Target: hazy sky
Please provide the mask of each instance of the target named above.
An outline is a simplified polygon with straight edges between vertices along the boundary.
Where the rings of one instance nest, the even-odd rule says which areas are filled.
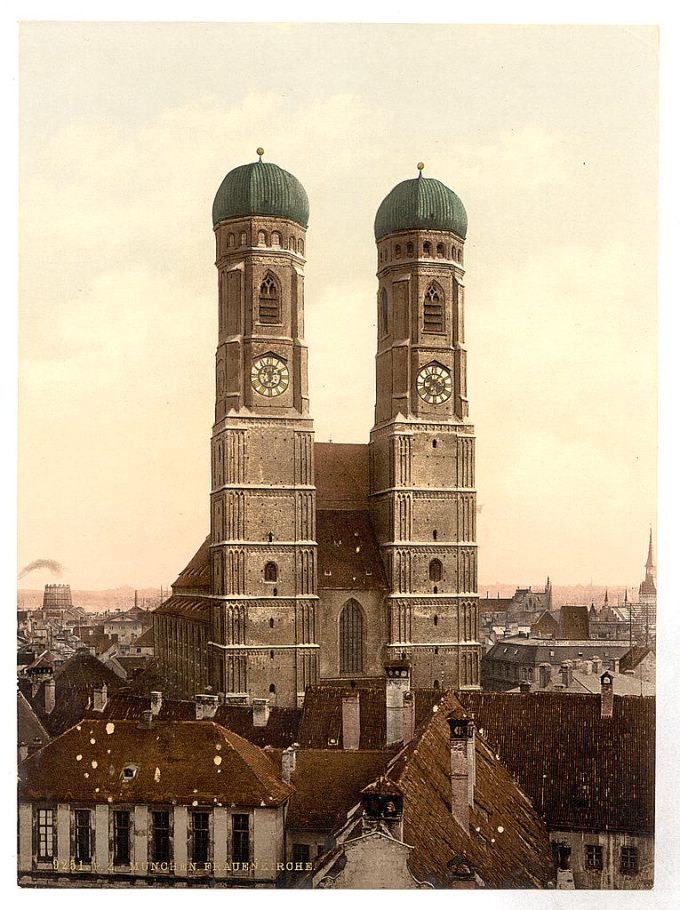
[[[655,509],[655,436],[657,31],[651,27],[363,26],[25,23],[21,43],[19,566],[41,557],[60,561],[73,588],[169,584],[188,560],[208,530],[209,460],[217,306],[211,204],[225,172],[255,158],[255,148],[302,180],[311,201],[306,274],[306,319],[312,410],[318,440],[366,441],[373,417],[376,264],[372,225],[377,206],[394,184],[416,174],[416,161],[458,193],[468,212],[466,319],[471,417],[477,428],[479,582],[540,583],[548,573],[556,583],[639,584]],[[21,583],[38,587],[54,577],[36,571]]]

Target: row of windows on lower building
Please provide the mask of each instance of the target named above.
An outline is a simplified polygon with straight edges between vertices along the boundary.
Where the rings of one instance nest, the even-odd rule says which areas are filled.
[[[149,861],[156,863],[164,863],[173,861],[173,840],[172,811],[163,809],[149,811]],[[89,809],[74,809],[71,818],[72,831],[71,854],[75,862],[87,865],[92,864],[94,853],[94,842],[93,811]],[[189,859],[195,863],[206,863],[210,862],[211,840],[211,812],[199,810],[189,812],[187,834]],[[125,866],[131,863],[132,855],[131,851],[134,812],[127,809],[111,811],[112,847],[112,861],[114,865]],[[36,855],[38,862],[51,862],[57,857],[57,838],[56,813],[53,808],[39,808],[35,815]],[[250,819],[248,814],[236,813],[231,815],[231,859],[233,863],[248,863],[250,855]]]
[[[639,850],[636,846],[626,845],[621,847],[619,858],[619,873],[626,875],[636,875],[639,871]],[[584,857],[583,866],[586,871],[604,871],[604,847],[599,844],[585,844],[584,849]],[[552,843],[552,849],[554,862],[557,867],[568,868],[571,860],[571,847],[567,844]]]

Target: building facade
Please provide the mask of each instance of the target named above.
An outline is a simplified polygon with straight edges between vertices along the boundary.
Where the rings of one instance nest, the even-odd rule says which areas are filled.
[[[209,686],[213,692],[242,693],[284,705],[300,704],[306,688],[324,678],[382,675],[386,660],[409,659],[415,685],[475,689],[480,684],[474,470],[474,429],[468,417],[464,323],[464,245],[468,219],[459,197],[439,181],[419,176],[396,185],[381,204],[374,223],[378,257],[376,391],[375,421],[368,445],[315,444],[310,409],[304,329],[304,265],[309,206],[304,188],[294,176],[261,159],[229,172],[220,186],[212,209],[218,274],[218,332],[215,418],[212,439],[210,536],[174,584],[172,596],[155,612],[156,653],[167,677],[169,691],[189,697]]]

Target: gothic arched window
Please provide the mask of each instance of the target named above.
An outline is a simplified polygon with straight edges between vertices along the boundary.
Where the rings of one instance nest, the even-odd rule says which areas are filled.
[[[265,565],[264,574],[264,580],[267,582],[276,582],[278,579],[278,568],[275,562],[269,562]]]
[[[387,334],[388,330],[388,313],[389,307],[387,291],[384,287],[381,292],[381,334]]]
[[[438,243],[436,249],[437,254],[437,258],[444,258],[445,256],[444,244],[442,243]]]
[[[276,247],[281,246],[281,236],[278,232],[274,231],[271,236],[271,245]]]
[[[443,294],[437,285],[433,282],[429,286],[425,294],[424,301],[424,313],[423,326],[425,332],[434,333],[439,333],[444,332]]]
[[[429,577],[431,581],[436,582],[441,581],[442,577],[442,562],[438,559],[432,559],[429,565]]]
[[[400,260],[401,256],[401,246],[400,244],[396,244],[395,249],[395,258]]]
[[[412,257],[414,253],[414,248],[413,244],[410,240],[407,244],[407,248],[406,253],[408,257]]]
[[[278,286],[272,275],[268,273],[265,277],[260,287],[259,298],[259,320],[260,324],[277,324],[281,322],[280,309],[280,299]]]
[[[428,257],[432,256],[431,255],[431,246],[430,242],[426,241],[423,245],[423,256]]]
[[[363,618],[361,608],[357,601],[351,599],[345,605],[340,616],[339,641],[340,673],[361,673],[363,668],[362,652],[363,640]]]

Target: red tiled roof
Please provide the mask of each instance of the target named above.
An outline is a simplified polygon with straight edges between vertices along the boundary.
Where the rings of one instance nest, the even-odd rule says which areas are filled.
[[[362,751],[385,748],[386,730],[386,711],[385,678],[379,686],[372,685],[351,687],[346,684],[341,686],[336,680],[332,684],[310,687],[306,690],[301,724],[298,733],[298,741],[301,747],[311,749],[343,749],[342,724],[342,700],[344,695],[359,693],[360,734],[359,747]],[[433,706],[442,698],[442,691],[434,689],[414,689],[416,729],[431,716]]]
[[[296,769],[290,778],[295,791],[288,808],[287,827],[298,830],[315,830],[329,833],[344,822],[348,811],[360,800],[361,790],[383,772],[391,753],[381,750],[361,751],[306,750],[301,748],[296,754]]]
[[[27,799],[48,799],[68,802],[78,800],[98,802],[157,803],[171,800],[184,805],[228,805],[277,807],[293,793],[291,787],[283,782],[263,752],[234,733],[211,721],[194,721],[166,723],[155,721],[148,728],[131,721],[108,721],[88,719],[65,733],[26,761],[21,768],[20,794]],[[122,780],[123,768],[136,764],[136,773],[131,780]]]
[[[303,709],[271,706],[267,724],[262,727],[253,725],[253,708],[248,706],[219,705],[212,720],[236,733],[259,747],[270,746],[276,748],[286,748],[297,740],[298,730]],[[102,712],[97,712],[90,708],[84,715],[88,718],[97,718],[105,720],[141,720],[143,712],[149,709],[150,701],[148,697],[130,694],[126,692],[117,692],[109,698]],[[196,716],[196,706],[194,701],[163,698],[158,716],[159,721],[183,721],[194,720]]]
[[[559,638],[563,640],[587,640],[589,637],[589,618],[588,607],[585,605],[564,605],[560,608],[559,621]]]
[[[210,542],[210,536],[208,535],[188,564],[180,573],[172,586],[173,590],[190,589],[203,589],[209,593],[211,586],[211,580],[209,554]]]
[[[414,847],[409,863],[410,870],[417,879],[442,887],[447,885],[447,863],[462,853],[488,888],[544,887],[553,876],[548,834],[537,812],[480,736],[476,737],[476,780],[474,804],[470,811],[470,829],[466,833],[451,814],[451,760],[449,727],[446,718],[453,709],[462,710],[453,693],[446,693],[430,721],[387,769],[388,776],[404,791],[404,841]]]
[[[653,833],[654,826],[655,698],[614,695],[613,717],[601,718],[601,700],[599,695],[536,691],[529,693],[461,693],[459,697],[465,708],[475,716],[477,725],[507,768],[542,811],[549,827],[597,831],[614,830],[638,833]]]
[[[384,568],[368,511],[317,510],[318,574],[319,589],[387,590]]]
[[[368,446],[364,444],[352,444],[320,443],[314,445],[316,495],[317,509],[366,509],[368,505],[369,486],[368,479]]]
[[[209,598],[174,595],[165,601],[154,611],[156,615],[167,615],[187,619],[195,622],[207,624],[210,623],[211,615],[211,601]]]

